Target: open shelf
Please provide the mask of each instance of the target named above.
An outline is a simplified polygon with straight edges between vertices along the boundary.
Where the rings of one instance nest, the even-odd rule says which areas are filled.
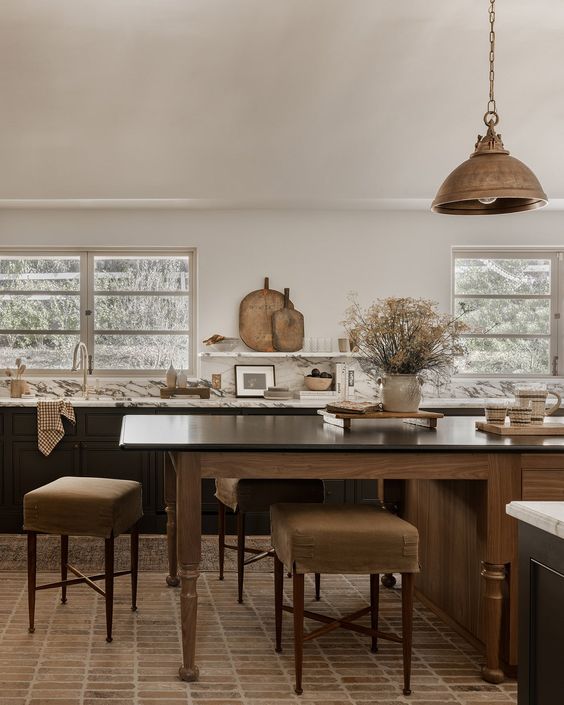
[[[218,357],[231,358],[250,358],[254,357],[271,358],[301,358],[312,359],[335,358],[356,358],[363,357],[358,353],[343,353],[338,351],[330,352],[306,352],[302,351],[292,352],[270,352],[240,351],[222,352],[216,351],[206,351],[197,353],[199,358],[214,358]]]

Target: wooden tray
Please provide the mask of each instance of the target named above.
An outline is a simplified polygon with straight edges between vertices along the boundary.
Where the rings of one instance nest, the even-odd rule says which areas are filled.
[[[484,421],[476,421],[476,429],[481,431],[504,436],[564,436],[564,423],[547,423],[536,425],[529,424],[520,426],[488,423]]]
[[[202,399],[210,399],[210,389],[207,387],[194,387],[172,388],[165,387],[160,389],[160,398],[169,399],[175,396],[197,396]]]
[[[323,417],[323,422],[345,428],[350,428],[353,420],[378,420],[401,419],[406,422],[434,429],[436,427],[438,419],[445,415],[441,413],[424,411],[410,412],[389,412],[383,411],[369,412],[358,414],[338,412],[339,413],[331,413],[321,409],[317,413]]]

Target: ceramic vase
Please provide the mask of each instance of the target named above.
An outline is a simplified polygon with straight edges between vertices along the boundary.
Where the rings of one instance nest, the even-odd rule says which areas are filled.
[[[399,412],[414,412],[418,410],[421,399],[421,380],[416,374],[390,374],[383,375],[377,379],[380,389],[380,393],[384,411]]]

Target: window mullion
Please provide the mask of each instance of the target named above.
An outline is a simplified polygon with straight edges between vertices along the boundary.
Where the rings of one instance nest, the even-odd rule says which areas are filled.
[[[94,314],[93,281],[93,255],[89,252],[83,253],[84,277],[85,286],[83,302],[83,314],[84,328],[82,338],[86,345],[95,362],[94,351],[94,340],[93,336]]]

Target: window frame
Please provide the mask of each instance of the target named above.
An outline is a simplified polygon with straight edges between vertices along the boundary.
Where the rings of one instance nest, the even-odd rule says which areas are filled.
[[[134,377],[151,378],[158,375],[165,375],[165,368],[141,369],[124,368],[118,369],[96,367],[96,358],[94,348],[94,315],[88,315],[86,311],[94,311],[94,262],[96,256],[118,257],[183,256],[189,259],[189,288],[186,298],[188,302],[188,334],[189,342],[188,367],[184,368],[188,377],[196,377],[198,373],[197,337],[197,249],[193,247],[157,247],[127,248],[120,247],[70,248],[66,247],[38,248],[29,247],[21,248],[0,248],[0,255],[5,256],[38,257],[69,256],[80,257],[80,287],[78,291],[80,298],[80,324],[79,339],[87,345],[89,353],[93,355],[93,376],[108,377]],[[31,368],[26,370],[26,377],[78,377],[82,375],[81,371],[77,372],[70,370],[73,361],[69,359],[68,371],[64,368]],[[111,334],[119,334],[120,330],[112,330]]]
[[[560,316],[560,282],[564,273],[563,258],[563,253],[560,249],[553,247],[488,247],[456,246],[451,249],[451,315],[457,315],[456,303],[455,272],[456,259],[468,257],[490,259],[551,259],[550,295],[534,295],[514,294],[511,298],[550,299],[550,334],[476,334],[470,333],[462,334],[461,338],[470,337],[499,338],[549,338],[549,348],[550,370],[546,374],[526,373],[528,374],[514,373],[458,372],[452,377],[463,379],[473,378],[494,379],[542,379],[553,378],[561,376],[560,362],[559,358],[560,338],[559,322]],[[495,298],[495,295],[476,295],[464,295],[465,298],[488,299]]]

